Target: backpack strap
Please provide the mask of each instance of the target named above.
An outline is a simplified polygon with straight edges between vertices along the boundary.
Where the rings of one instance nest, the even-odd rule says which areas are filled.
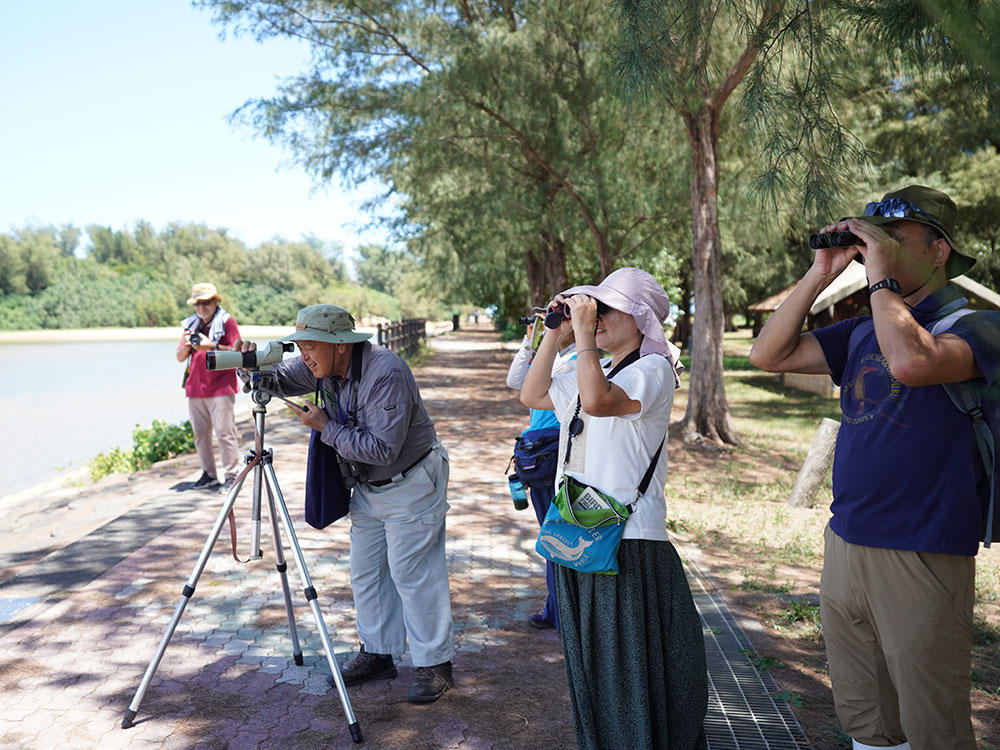
[[[980,394],[969,385],[967,381],[941,384],[945,391],[959,410],[970,417],[986,475],[990,485],[990,495],[984,539],[984,547],[990,547],[992,542],[995,504],[995,443],[993,433],[985,419]],[[960,318],[975,311],[968,308],[961,308],[939,319],[931,327],[930,332],[935,335],[945,332]]]

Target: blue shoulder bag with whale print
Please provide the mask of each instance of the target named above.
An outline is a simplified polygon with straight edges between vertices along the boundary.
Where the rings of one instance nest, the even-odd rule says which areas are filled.
[[[544,519],[536,545],[536,551],[546,559],[579,572],[609,574],[618,574],[617,554],[628,517],[635,508],[635,504],[647,489],[663,446],[662,440],[638,488],[633,502],[628,506],[622,505],[612,497],[567,475],[563,475],[557,492]]]

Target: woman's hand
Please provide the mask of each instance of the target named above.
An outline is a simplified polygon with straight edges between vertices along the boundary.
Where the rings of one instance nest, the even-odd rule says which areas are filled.
[[[597,300],[589,295],[577,294],[567,298],[566,304],[570,311],[572,327],[578,342],[587,340],[589,334],[590,339],[594,336],[597,325]]]

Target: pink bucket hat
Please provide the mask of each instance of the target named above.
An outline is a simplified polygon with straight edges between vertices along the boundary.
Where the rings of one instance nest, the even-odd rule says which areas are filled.
[[[684,369],[679,360],[680,349],[665,339],[662,322],[670,313],[670,303],[667,293],[651,274],[636,267],[623,267],[609,274],[599,285],[587,285],[575,286],[561,293],[564,297],[580,293],[593,297],[612,308],[632,316],[643,336],[639,355],[658,354],[664,357],[671,363],[676,375]]]

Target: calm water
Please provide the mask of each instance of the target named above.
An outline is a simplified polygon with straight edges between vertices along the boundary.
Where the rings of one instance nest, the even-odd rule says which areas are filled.
[[[187,401],[180,386],[184,365],[175,360],[176,341],[136,341],[45,344],[0,344],[0,466],[3,472],[0,497],[56,477],[66,469],[83,466],[90,457],[116,446],[132,447],[131,432],[137,424],[147,428],[155,418],[178,424],[188,418]],[[237,396],[237,409],[250,398],[242,393]]]

